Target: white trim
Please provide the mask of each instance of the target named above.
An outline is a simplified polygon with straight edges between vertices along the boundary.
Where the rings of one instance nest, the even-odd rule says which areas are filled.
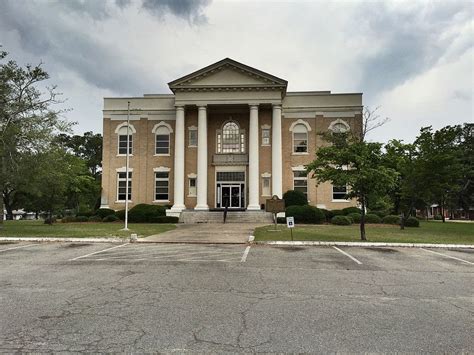
[[[300,165],[298,166],[290,168],[293,170],[291,171],[304,171],[307,169],[302,165]]]
[[[331,122],[328,128],[328,130],[330,130],[334,132],[334,126],[337,124],[342,124],[346,127],[347,131],[350,131],[350,127],[348,123],[345,121],[339,118]]]
[[[332,199],[334,200],[331,200],[331,202],[338,203],[349,203],[352,201],[350,200],[340,199],[336,200]]]
[[[271,129],[271,125],[265,124],[263,125],[261,125],[261,129]]]
[[[306,121],[301,119],[297,119],[299,120],[293,122],[290,127],[289,130],[289,131],[293,132],[294,127],[299,124],[301,124],[305,126],[308,132],[310,132],[312,130],[310,124]]]
[[[170,172],[170,168],[168,167],[161,166],[153,168],[153,171],[156,172]]]
[[[197,127],[193,125],[193,126],[188,127],[188,147],[191,148],[195,148],[197,147],[197,143],[198,127]],[[190,143],[190,139],[191,131],[197,132],[196,133],[196,143],[191,145]]]
[[[309,153],[307,152],[294,152],[290,155],[309,155]]]
[[[263,178],[270,178],[271,177],[271,173],[265,172],[266,173],[262,173],[261,176]]]
[[[189,130],[196,130],[199,128],[197,126],[191,125],[193,126],[189,126],[188,129]]]
[[[122,121],[127,119],[127,115],[121,114],[110,114],[109,117],[105,117],[108,115],[104,114],[104,118],[108,118],[112,121]],[[146,118],[146,114],[145,116],[141,115],[132,115],[131,113],[130,117],[130,121],[139,121],[142,117]]]
[[[156,134],[156,132],[158,128],[163,126],[167,128],[168,129],[170,134],[174,132],[173,131],[172,126],[167,123],[163,121],[160,122],[154,125],[153,130],[152,128],[152,133]]]
[[[126,154],[118,154],[115,156],[120,157],[126,157]],[[133,157],[133,154],[129,154],[129,157]]]
[[[123,122],[117,126],[114,133],[119,134],[120,129],[127,126],[127,122]],[[132,134],[135,134],[136,132],[136,130],[132,124],[129,124],[129,128]]]
[[[126,167],[120,167],[122,168],[117,168],[115,169],[117,173],[118,172],[126,172]],[[133,168],[129,168],[128,170],[129,172],[133,172]]]
[[[246,172],[246,166],[216,166],[215,169],[216,172]]]
[[[188,174],[188,197],[197,197],[197,174]],[[191,180],[195,180],[195,187],[194,185],[195,193],[193,194],[191,193],[191,189],[190,182]]]
[[[167,200],[153,200],[152,203],[168,203],[171,201]]]
[[[155,154],[152,156],[157,157],[168,157],[172,155],[168,154]]]
[[[191,173],[186,176],[189,178],[197,178],[197,174],[193,173]]]

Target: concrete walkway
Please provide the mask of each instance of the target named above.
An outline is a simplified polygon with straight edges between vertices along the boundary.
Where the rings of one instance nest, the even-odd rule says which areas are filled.
[[[229,223],[225,224],[219,223],[201,223],[197,224],[178,224],[176,229],[170,231],[140,239],[139,242],[151,242],[174,243],[198,243],[235,244],[248,243],[248,237],[253,234],[254,229],[268,224],[247,223],[243,224],[237,223]]]

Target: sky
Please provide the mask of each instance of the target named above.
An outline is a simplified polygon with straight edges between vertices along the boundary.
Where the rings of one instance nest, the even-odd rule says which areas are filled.
[[[66,101],[62,106],[71,109],[64,116],[75,122],[74,131],[79,134],[86,131],[102,132],[102,115],[103,97],[140,96],[146,93],[171,93],[166,83],[227,57],[289,81],[288,91],[330,90],[334,92],[363,92],[363,104],[371,110],[379,107],[377,112],[382,118],[389,117],[389,122],[370,133],[369,139],[384,142],[393,139],[413,140],[421,127],[431,126],[436,129],[449,125],[473,122],[474,44],[473,27],[474,3],[470,1],[296,1],[136,0],[0,0],[0,43],[9,54],[8,58],[16,60],[20,65],[41,63],[51,76],[47,85],[56,85]]]

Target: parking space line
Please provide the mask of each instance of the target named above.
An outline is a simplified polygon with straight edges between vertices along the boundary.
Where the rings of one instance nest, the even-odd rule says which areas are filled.
[[[120,245],[109,248],[95,252],[80,256],[69,260],[69,261],[73,261],[84,258],[101,253],[105,252],[106,251],[122,247],[130,244],[128,243],[124,243],[126,244],[120,244]]]
[[[419,249],[442,256],[453,259],[469,264],[474,265],[474,263],[463,259],[452,256],[445,254],[444,254],[430,250],[422,248],[419,248]]]
[[[241,261],[242,262],[246,262],[247,257],[249,253],[251,246],[249,246],[251,245],[247,246],[242,256]]]
[[[358,264],[360,265],[363,263],[359,261],[359,260],[347,253],[335,246],[332,247],[341,253],[345,255],[354,261]]]
[[[24,245],[10,248],[6,249],[4,249],[0,250],[0,252],[3,252],[16,249],[24,248],[36,245],[38,244],[27,244],[29,245]]]

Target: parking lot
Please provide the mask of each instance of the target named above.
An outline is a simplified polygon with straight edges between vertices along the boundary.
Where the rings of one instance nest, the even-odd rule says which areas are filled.
[[[0,247],[0,352],[31,351],[149,352],[153,351],[258,352],[449,352],[474,351],[473,332],[474,296],[474,249],[453,250],[409,248],[297,247],[276,247],[253,245],[142,244],[2,243]]]

